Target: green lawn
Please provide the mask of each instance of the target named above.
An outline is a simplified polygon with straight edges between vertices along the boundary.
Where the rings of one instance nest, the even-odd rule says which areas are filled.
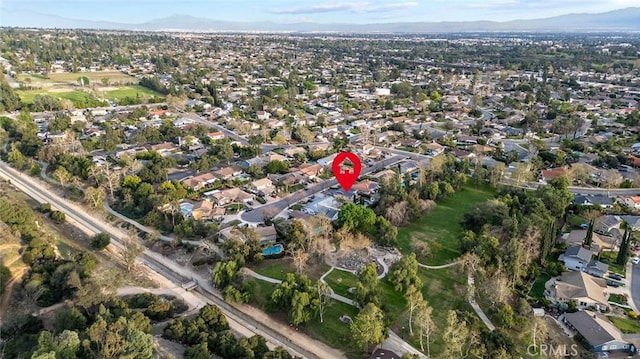
[[[344,296],[348,298],[354,297],[348,292],[348,288],[355,287],[358,281],[357,277],[351,273],[339,270],[334,269],[329,275],[325,277],[325,280],[337,294]]]
[[[629,334],[640,333],[640,321],[636,319],[625,318],[610,316],[608,316],[608,319],[611,320],[614,325],[624,333]]]
[[[544,299],[545,284],[551,277],[550,275],[543,273],[538,276],[532,286],[528,295],[534,298],[541,299]]]
[[[121,99],[127,97],[135,97],[139,95],[140,97],[144,97],[163,96],[159,93],[145,87],[138,85],[134,85],[132,86],[127,86],[119,88],[119,89],[106,92],[106,97],[110,99]]]
[[[357,308],[351,306],[342,302],[332,301],[330,305],[325,310],[323,323],[320,323],[319,317],[315,316],[313,320],[305,325],[303,329],[314,337],[319,339],[333,347],[342,350],[351,358],[362,358],[362,353],[356,349],[351,338],[350,328],[348,324],[343,323],[338,319],[343,315],[347,315],[354,320],[358,312]]]
[[[270,283],[252,278],[249,278],[244,281],[244,285],[248,287],[251,294],[251,300],[253,305],[264,310],[268,310],[268,305],[271,295],[277,285]]]
[[[93,95],[87,92],[81,91],[55,92],[48,92],[45,90],[34,90],[22,91],[18,90],[16,92],[24,103],[32,103],[37,95],[49,95],[55,98],[64,99],[70,100],[74,105],[79,104],[89,104],[97,101]]]
[[[617,251],[613,252],[609,251],[602,251],[600,260],[604,263],[609,265],[609,271],[625,276],[626,270],[626,266],[622,265],[616,263],[616,260],[618,252]]]
[[[290,258],[286,257],[285,258],[275,259],[266,259],[256,266],[251,267],[254,271],[260,274],[268,277],[278,279],[283,281],[287,273],[295,272],[295,269]]]
[[[470,185],[466,185],[459,191],[437,204],[432,211],[417,221],[405,227],[399,228],[398,237],[399,249],[405,254],[411,252],[411,240],[419,240],[438,245],[431,246],[432,258],[428,264],[436,265],[449,263],[459,256],[459,237],[462,231],[460,223],[464,219],[464,214],[470,211],[479,203],[493,197],[494,191],[487,187],[477,187]]]
[[[627,305],[627,298],[622,295],[618,294],[610,294],[609,298],[608,296],[608,301],[624,305]]]
[[[580,228],[581,223],[582,224],[588,224],[588,220],[585,218],[581,216],[574,214],[568,216],[567,220],[568,224],[575,228]]]

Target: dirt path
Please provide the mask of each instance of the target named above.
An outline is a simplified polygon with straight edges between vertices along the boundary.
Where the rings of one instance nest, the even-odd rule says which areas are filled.
[[[0,300],[0,319],[4,318],[5,314],[8,309],[10,301],[12,296],[14,284],[15,285],[19,279],[20,280],[29,268],[25,266],[18,269],[14,272],[12,277],[7,283],[2,297]]]
[[[4,244],[0,245],[0,250],[8,249],[13,248],[20,248],[22,245],[18,243],[11,243],[9,244]]]

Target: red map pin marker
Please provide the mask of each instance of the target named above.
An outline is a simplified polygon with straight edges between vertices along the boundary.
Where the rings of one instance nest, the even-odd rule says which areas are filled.
[[[353,153],[349,152],[341,152],[333,159],[332,168],[333,172],[337,180],[345,191],[347,193],[357,179],[360,174],[361,168],[361,163],[359,157]]]

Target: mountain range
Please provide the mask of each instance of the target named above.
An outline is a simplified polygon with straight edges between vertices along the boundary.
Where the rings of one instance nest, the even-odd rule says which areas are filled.
[[[137,24],[73,19],[28,11],[15,11],[0,9],[3,14],[2,26],[13,27],[53,28],[158,31],[230,32],[320,32],[361,33],[434,33],[457,32],[507,32],[514,31],[559,32],[640,31],[640,7],[629,8],[594,14],[571,14],[539,19],[515,20],[503,22],[489,21],[449,22],[416,22],[361,24],[336,24],[305,22],[291,23],[222,21],[185,15],[174,15]]]

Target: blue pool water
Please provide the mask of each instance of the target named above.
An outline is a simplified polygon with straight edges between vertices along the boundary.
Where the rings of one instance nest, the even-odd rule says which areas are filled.
[[[184,217],[190,217],[192,213],[193,207],[194,207],[193,204],[186,202],[180,204],[180,207]]]
[[[275,255],[279,254],[283,252],[283,246],[282,244],[278,244],[273,246],[265,248],[261,251],[264,256]]]

